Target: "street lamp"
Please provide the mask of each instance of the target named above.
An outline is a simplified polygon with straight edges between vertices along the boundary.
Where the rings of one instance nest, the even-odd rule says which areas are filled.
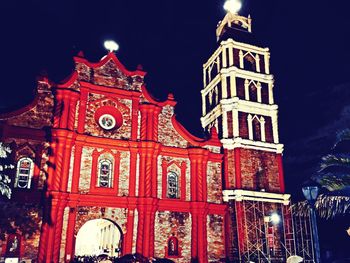
[[[312,229],[314,249],[315,251],[315,259],[316,263],[320,263],[321,262],[320,257],[320,250],[318,234],[316,216],[315,209],[315,205],[319,192],[319,188],[316,186],[304,186],[303,188],[302,186],[302,191],[305,198],[310,205],[311,219]]]

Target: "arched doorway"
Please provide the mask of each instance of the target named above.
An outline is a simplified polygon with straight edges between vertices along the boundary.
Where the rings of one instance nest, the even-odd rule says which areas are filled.
[[[117,257],[121,256],[122,240],[122,233],[121,229],[117,224],[112,221],[105,219],[94,219],[86,222],[79,230],[76,237],[75,250],[75,256],[96,256],[102,254],[107,254],[112,257]]]

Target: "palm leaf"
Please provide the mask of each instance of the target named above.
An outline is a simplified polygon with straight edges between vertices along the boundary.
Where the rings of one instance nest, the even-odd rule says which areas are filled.
[[[350,214],[350,196],[338,196],[320,195],[317,200],[315,204],[316,210],[321,218],[329,219],[334,217],[338,215]],[[307,201],[302,201],[293,205],[294,210],[296,215],[303,216],[309,216],[310,206]]]

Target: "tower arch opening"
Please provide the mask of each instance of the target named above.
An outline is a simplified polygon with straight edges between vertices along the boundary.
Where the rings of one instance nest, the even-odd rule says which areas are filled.
[[[119,225],[112,221],[108,219],[93,219],[86,222],[79,230],[76,237],[75,248],[75,256],[97,256],[101,254],[106,254],[111,257],[120,257],[122,252],[122,244],[123,236],[122,231]]]

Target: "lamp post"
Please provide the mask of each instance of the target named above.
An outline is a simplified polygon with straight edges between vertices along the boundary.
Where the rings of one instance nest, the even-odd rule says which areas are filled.
[[[320,263],[321,262],[320,257],[320,250],[318,234],[316,217],[315,208],[315,203],[317,199],[319,192],[319,188],[316,186],[306,186],[302,188],[303,195],[310,205],[311,209],[310,208],[311,216],[312,228],[313,240],[315,255],[315,261],[316,263]]]

